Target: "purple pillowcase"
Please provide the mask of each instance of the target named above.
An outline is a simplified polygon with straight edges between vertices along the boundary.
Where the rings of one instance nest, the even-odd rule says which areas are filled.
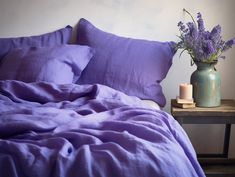
[[[87,65],[93,55],[93,49],[87,46],[71,45],[57,45],[59,46],[47,47],[40,47],[20,48],[16,48],[12,50],[3,58],[1,67],[0,68],[0,80],[18,80],[26,82],[30,82],[43,81],[56,83],[61,84],[75,83],[78,79],[82,71]]]
[[[171,42],[161,42],[127,38],[114,35],[115,34],[108,33],[98,29],[85,19],[81,19],[79,22],[77,32],[77,43],[81,45],[88,45],[95,49],[96,52],[92,60],[83,72],[77,83],[80,84],[90,84],[97,83],[105,85],[121,91],[129,95],[138,97],[142,99],[150,99],[158,103],[162,107],[165,105],[166,101],[160,82],[165,78],[172,63],[172,59],[175,53],[175,43]]]
[[[67,26],[64,28],[60,29],[53,32],[35,36],[24,37],[10,38],[0,38],[0,60],[11,50],[15,48],[33,47],[50,46],[63,44],[67,44],[70,39],[72,32],[72,28],[71,26]]]

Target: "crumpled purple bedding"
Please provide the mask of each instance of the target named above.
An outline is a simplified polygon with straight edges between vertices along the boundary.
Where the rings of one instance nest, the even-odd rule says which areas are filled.
[[[196,158],[195,152],[186,134],[179,124],[174,120],[172,116],[161,110],[155,110],[143,105],[140,99],[128,96],[122,93],[103,85],[78,85],[74,84],[60,85],[44,82],[28,83],[12,80],[0,81],[0,177],[101,177],[188,177],[205,176]]]

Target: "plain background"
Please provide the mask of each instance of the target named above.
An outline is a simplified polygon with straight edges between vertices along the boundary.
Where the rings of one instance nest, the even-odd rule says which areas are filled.
[[[105,31],[113,33],[122,36],[145,39],[163,41],[178,41],[177,35],[179,34],[177,23],[180,21],[186,22],[191,19],[181,9],[185,8],[189,11],[196,17],[196,12],[201,12],[205,23],[206,29],[210,30],[219,23],[222,27],[222,36],[225,41],[235,36],[235,25],[234,21],[235,15],[235,0],[190,0],[117,0],[0,0],[0,37],[12,37],[37,35],[53,31],[67,25],[76,26],[80,18],[86,18],[99,28]],[[184,127],[191,139],[194,146],[198,152],[205,153],[218,153],[222,151],[223,145],[223,137],[224,125],[188,125]],[[173,64],[166,78],[162,83],[164,92],[167,99],[167,104],[164,110],[170,113],[170,99],[175,98],[178,94],[179,84],[189,82],[191,73],[195,70],[195,66],[190,66],[190,58],[186,53],[179,57],[179,51],[174,58]],[[220,72],[222,80],[222,98],[235,99],[235,47],[225,53],[226,59],[219,62],[216,69]],[[233,124],[230,149],[229,153],[230,157],[235,157],[235,127]]]

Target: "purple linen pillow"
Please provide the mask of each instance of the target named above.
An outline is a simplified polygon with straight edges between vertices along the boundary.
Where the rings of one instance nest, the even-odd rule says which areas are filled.
[[[43,81],[56,83],[61,84],[75,83],[78,79],[82,71],[87,65],[93,55],[93,51],[90,47],[86,46],[74,45],[57,45],[59,46],[43,47],[17,48],[12,50],[3,58],[1,67],[0,68],[0,80],[18,80],[26,82],[32,82]]]
[[[15,48],[33,47],[50,46],[58,45],[63,44],[67,44],[70,39],[72,32],[72,28],[71,26],[67,26],[64,28],[60,29],[53,32],[48,33],[40,35],[34,36],[25,37],[7,38],[0,38],[0,60],[11,50]]]
[[[162,107],[165,105],[166,101],[160,82],[165,78],[172,63],[172,60],[175,53],[175,42],[161,42],[136,39],[121,37],[98,29],[85,19],[80,19],[77,30],[77,43],[81,45],[88,45],[95,49],[96,52],[93,58],[83,72],[77,83],[80,84],[90,84],[97,83],[105,85],[121,91],[129,95],[138,97],[142,99],[149,99],[155,101]]]

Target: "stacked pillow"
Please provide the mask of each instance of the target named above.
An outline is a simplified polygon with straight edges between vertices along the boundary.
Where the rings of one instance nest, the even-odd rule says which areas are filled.
[[[93,52],[91,48],[87,46],[73,45],[55,45],[57,46],[39,47],[17,48],[12,50],[6,55],[2,61],[0,72],[0,80],[12,79],[27,82],[33,82],[42,81],[51,82],[59,84],[64,84],[75,83],[78,79],[81,73],[88,63],[93,55]]]
[[[97,28],[88,21],[82,18],[79,22],[77,30],[77,44],[82,45],[87,45],[95,49],[95,54],[92,60],[88,64],[82,73],[77,83],[80,84],[103,84],[123,92],[129,95],[138,97],[142,99],[149,99],[155,101],[162,107],[165,105],[166,101],[165,97],[162,91],[161,82],[166,76],[172,64],[172,60],[175,53],[175,43],[171,42],[162,42],[128,38],[118,36],[101,30]]]
[[[172,60],[175,52],[175,42],[163,42],[129,38],[121,37],[101,30],[97,28],[85,19],[80,19],[77,30],[77,41],[76,45],[66,45],[70,39],[72,31],[72,27],[68,26],[53,32],[37,36],[13,38],[0,38],[0,79],[4,80],[9,79],[15,79],[27,82],[46,81],[61,84],[73,83],[82,84],[102,84],[123,92],[129,95],[138,97],[142,99],[153,100],[162,107],[167,103],[160,84],[166,76],[172,64]]]
[[[69,42],[72,32],[72,26],[66,26],[66,27],[53,32],[40,35],[36,36],[25,37],[11,38],[0,38],[0,80],[7,80],[11,79],[18,80],[26,82],[32,82],[43,81],[56,83],[61,84],[75,83],[78,79],[82,71],[86,66],[92,57],[93,55],[93,51],[90,47],[86,46],[74,45],[65,45]]]
[[[0,38],[0,60],[11,50],[15,48],[34,47],[51,46],[63,44],[67,44],[69,41],[71,37],[72,32],[72,28],[71,26],[67,26],[64,28],[60,29],[53,32],[35,36],[24,37],[8,38]]]

